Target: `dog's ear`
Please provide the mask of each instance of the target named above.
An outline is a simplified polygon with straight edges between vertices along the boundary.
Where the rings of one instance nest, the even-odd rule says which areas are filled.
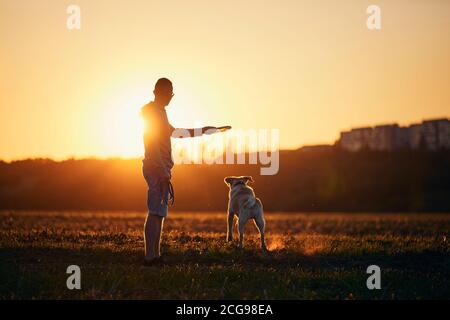
[[[229,176],[224,179],[225,185],[226,183],[229,187],[231,185],[232,181],[234,178],[234,177]]]
[[[253,176],[243,176],[245,177],[241,177],[244,179],[245,183],[252,182],[254,182],[253,178],[251,177]]]

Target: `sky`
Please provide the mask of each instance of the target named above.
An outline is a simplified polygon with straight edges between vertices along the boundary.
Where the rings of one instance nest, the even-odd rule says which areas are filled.
[[[243,1],[179,0],[78,0],[66,1],[44,0],[0,0],[0,159],[11,160],[32,157],[48,157],[58,159],[92,157],[140,157],[143,152],[140,107],[152,99],[153,85],[159,77],[167,77],[173,81],[175,96],[167,110],[170,121],[175,127],[193,127],[201,125],[230,125],[237,129],[280,129],[280,149],[294,149],[304,145],[332,143],[338,138],[340,131],[354,127],[396,122],[403,125],[427,119],[450,117],[450,1],[444,0],[345,0],[247,0]],[[381,9],[381,30],[369,30],[366,25],[367,7],[376,3]],[[69,30],[66,26],[68,15],[66,9],[73,3],[81,8],[81,30]]]

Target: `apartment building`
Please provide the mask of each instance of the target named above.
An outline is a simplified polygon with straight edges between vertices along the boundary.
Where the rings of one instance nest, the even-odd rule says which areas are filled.
[[[336,143],[342,148],[349,151],[357,151],[365,149],[383,151],[389,151],[405,149],[422,149],[431,150],[450,149],[450,122],[448,118],[440,119],[426,120],[419,124],[415,124],[405,127],[401,127],[397,124],[378,125],[374,127],[355,128],[348,131],[341,132],[340,138]]]

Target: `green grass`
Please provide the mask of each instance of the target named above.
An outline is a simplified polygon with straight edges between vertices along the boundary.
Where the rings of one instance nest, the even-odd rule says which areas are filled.
[[[142,227],[146,214],[129,212],[118,213],[108,212],[0,212],[0,299],[405,299],[450,299],[450,215],[440,214],[421,215],[401,214],[297,214],[267,213],[267,241],[271,252],[265,254],[259,250],[259,240],[254,226],[249,223],[246,227],[245,250],[238,250],[235,243],[225,243],[225,213],[171,213],[165,224],[162,250],[168,261],[167,265],[156,267],[142,267],[143,249]],[[67,290],[66,285],[66,267],[73,264],[80,265],[82,272],[82,290]],[[366,269],[371,263],[381,267],[382,290],[368,290],[366,286]]]

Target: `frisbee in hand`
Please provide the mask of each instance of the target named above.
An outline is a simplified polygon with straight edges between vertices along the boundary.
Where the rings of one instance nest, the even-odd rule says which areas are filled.
[[[229,126],[223,126],[219,127],[216,127],[216,129],[220,132],[224,132],[231,129],[233,127]]]

